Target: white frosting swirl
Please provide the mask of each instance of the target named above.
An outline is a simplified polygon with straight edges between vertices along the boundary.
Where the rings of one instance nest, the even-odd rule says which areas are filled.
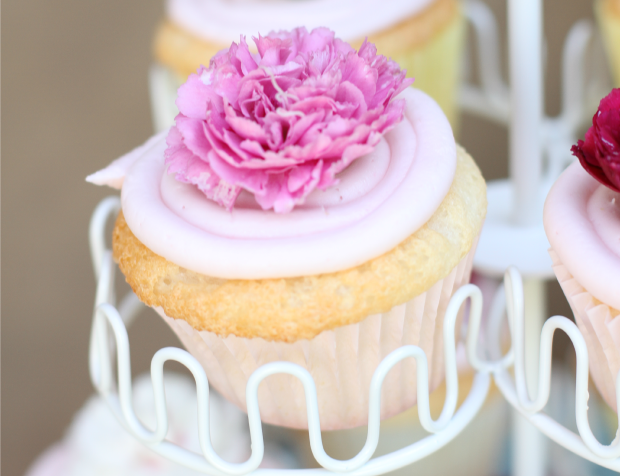
[[[289,30],[302,25],[310,30],[320,26],[325,26],[336,32],[337,36],[347,41],[356,40],[378,31],[388,28],[394,24],[422,10],[435,0],[308,0],[261,2],[232,2],[228,0],[167,0],[167,15],[176,23],[204,39],[228,44],[233,41],[238,41],[241,33],[249,38],[260,33],[264,35],[275,30]]]
[[[570,273],[588,292],[604,303],[616,309],[620,309],[620,194],[600,184],[585,171],[577,161],[561,175],[552,188],[546,200],[544,212],[544,225],[550,244]]]
[[[214,204],[192,186],[178,182],[166,174],[164,162],[165,140],[162,135],[107,167],[115,170],[114,183],[122,182],[122,207],[128,226],[139,240],[155,253],[180,266],[206,275],[229,279],[256,279],[291,277],[335,272],[357,266],[392,249],[426,223],[440,205],[450,188],[456,169],[456,148],[449,123],[436,103],[421,91],[409,88],[400,95],[406,99],[405,119],[387,134],[375,150],[339,175],[342,183],[325,191],[314,191],[304,205],[285,215],[258,209],[249,196],[244,197],[231,213]],[[90,177],[90,181],[107,185],[105,169]],[[125,168],[124,178],[117,175],[119,168]]]

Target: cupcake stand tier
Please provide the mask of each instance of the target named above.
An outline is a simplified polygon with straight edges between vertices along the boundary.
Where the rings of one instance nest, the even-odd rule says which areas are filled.
[[[482,293],[475,285],[465,285],[455,293],[446,311],[444,331],[446,371],[446,399],[440,417],[433,421],[429,409],[428,369],[425,353],[417,346],[403,346],[387,356],[375,371],[370,387],[368,432],[365,445],[355,457],[345,461],[329,458],[322,445],[315,383],[309,373],[295,364],[280,361],[264,365],[252,374],[246,389],[248,414],[252,451],[250,458],[242,464],[231,464],[219,457],[211,445],[209,426],[209,384],[203,369],[195,358],[182,349],[169,347],[158,351],[151,361],[151,376],[155,395],[156,427],[154,432],[145,428],[135,414],[132,402],[132,383],[129,342],[126,328],[143,305],[132,292],[117,304],[114,295],[115,264],[105,242],[106,221],[118,213],[121,204],[117,197],[111,197],[101,202],[93,214],[90,227],[90,242],[97,287],[89,354],[89,370],[94,387],[123,427],[137,439],[162,456],[194,470],[211,475],[276,474],[323,474],[331,472],[370,476],[386,473],[420,460],[446,445],[472,421],[485,401],[492,378],[510,404],[542,432],[567,449],[602,466],[620,471],[620,442],[616,441],[610,446],[601,445],[592,434],[587,417],[588,383],[588,354],[584,340],[575,325],[567,318],[556,316],[545,322],[541,338],[538,395],[533,401],[528,398],[524,357],[524,331],[523,286],[519,273],[512,267],[505,275],[505,292],[500,288],[494,299],[486,328],[481,333]],[[311,451],[322,468],[297,470],[258,469],[265,454],[257,391],[262,380],[276,373],[290,373],[302,382],[306,396]],[[418,412],[421,424],[430,435],[411,445],[386,455],[372,459],[379,440],[381,387],[384,377],[393,366],[405,358],[415,358],[418,365]],[[165,400],[163,365],[171,359],[185,365],[195,378],[198,401],[198,427],[202,456],[167,441],[168,419]],[[560,328],[570,336],[577,353],[576,415],[579,435],[572,433],[541,412],[549,397],[553,332]],[[467,357],[476,374],[469,394],[460,408],[456,409],[458,392],[455,334],[456,315],[466,300],[470,300],[469,323],[466,341]],[[507,314],[513,345],[504,356],[500,356],[500,331],[504,314]],[[509,369],[514,363],[516,380],[512,378]],[[479,335],[485,335],[484,345],[479,344]]]
[[[324,469],[302,470],[309,474],[333,472],[361,475],[378,475],[403,467],[427,456],[447,444],[471,422],[485,401],[490,384],[490,374],[484,371],[476,375],[469,396],[457,411],[458,379],[455,340],[455,327],[459,310],[466,300],[472,299],[472,315],[480,320],[482,312],[482,296],[479,289],[472,285],[461,288],[454,296],[446,312],[444,332],[447,395],[441,415],[436,421],[430,415],[428,365],[425,353],[418,346],[403,346],[387,356],[374,373],[370,388],[368,433],[365,445],[358,455],[347,461],[335,460],[327,455],[322,446],[316,386],[308,371],[297,365],[285,362],[277,362],[264,365],[253,373],[246,388],[247,409],[252,447],[251,457],[243,464],[230,464],[221,459],[212,448],[209,429],[209,384],[204,371],[198,361],[186,351],[176,348],[164,348],[157,352],[152,359],[151,374],[155,396],[157,426],[155,431],[146,430],[135,415],[132,405],[132,385],[129,346],[126,327],[142,305],[132,292],[115,307],[114,288],[115,267],[110,250],[105,246],[105,226],[108,218],[115,216],[120,208],[120,201],[115,196],[102,201],[95,211],[90,225],[90,242],[97,283],[96,299],[89,355],[90,373],[93,384],[121,424],[135,437],[161,455],[195,470],[211,475],[241,475],[254,471],[258,474],[287,474],[301,470],[271,470],[257,469],[263,458],[264,447],[257,392],[261,381],[273,374],[286,373],[297,377],[303,384],[306,399],[311,450],[317,461]],[[381,385],[385,376],[392,367],[405,358],[415,358],[417,362],[418,410],[421,424],[431,435],[418,442],[391,454],[370,460],[379,442]],[[198,412],[199,438],[203,455],[196,454],[165,441],[168,426],[163,381],[163,365],[168,360],[174,360],[186,366],[195,379],[199,405]],[[470,352],[475,354],[478,334],[471,332],[467,340]],[[117,366],[116,383],[113,374],[114,358]],[[479,320],[471,329],[479,328]]]
[[[510,69],[511,89],[501,80],[498,30],[496,21],[487,6],[479,0],[464,1],[464,10],[474,33],[480,86],[465,82],[460,93],[462,109],[506,126],[510,131],[510,180],[491,182],[488,187],[489,211],[475,261],[477,271],[499,279],[504,274],[504,285],[494,298],[485,326],[481,330],[482,296],[477,286],[466,285],[454,295],[445,317],[446,400],[439,420],[433,421],[429,411],[428,374],[425,354],[416,346],[405,346],[388,355],[375,371],[370,390],[369,421],[366,444],[354,458],[342,462],[326,455],[321,439],[316,390],[312,377],[300,367],[283,361],[262,366],[251,376],[246,390],[252,450],[251,457],[243,464],[230,464],[219,457],[211,446],[209,430],[209,384],[203,369],[189,353],[177,348],[160,349],[152,359],[151,374],[155,393],[157,424],[155,431],[146,430],[133,412],[129,346],[126,328],[142,305],[132,292],[116,305],[113,289],[114,269],[110,250],[106,247],[104,230],[107,219],[120,209],[118,198],[108,198],[98,206],[91,221],[90,236],[93,264],[98,283],[90,347],[90,372],[93,385],[128,432],[160,455],[203,473],[215,475],[314,473],[334,472],[361,475],[383,474],[425,458],[451,441],[474,419],[486,399],[491,378],[518,415],[514,429],[513,476],[541,476],[546,473],[544,434],[568,450],[603,467],[620,471],[620,442],[617,437],[610,446],[601,445],[593,435],[588,422],[588,354],[583,336],[569,319],[557,315],[545,321],[544,280],[553,277],[541,220],[543,200],[551,184],[571,159],[568,153],[578,130],[588,119],[589,96],[600,98],[610,89],[597,78],[585,78],[587,52],[592,47],[593,27],[587,22],[578,22],[568,34],[563,53],[562,111],[558,117],[548,119],[543,113],[542,70],[542,0],[508,0]],[[322,469],[286,470],[257,469],[263,457],[264,445],[256,390],[262,380],[276,373],[290,373],[302,382],[306,396],[311,450]],[[405,357],[418,360],[418,411],[421,424],[430,436],[398,451],[372,459],[378,443],[381,384],[389,369]],[[170,359],[184,364],[194,376],[198,397],[198,425],[202,456],[166,441],[167,421],[163,381],[163,364]],[[550,394],[552,339],[557,328],[569,335],[577,356],[575,407],[578,435],[570,431],[542,412]],[[457,409],[458,383],[454,341],[456,314],[466,300],[470,301],[469,326],[465,344],[469,363],[476,372],[473,387],[461,407]],[[175,80],[155,65],[150,72],[150,86],[155,129],[162,130],[176,113],[170,107],[170,85]],[[503,316],[507,316],[513,345],[506,355],[500,353],[500,332]],[[616,383],[620,409],[620,378]],[[514,267],[515,263],[524,274],[524,281]],[[114,379],[114,359],[118,374]]]
[[[555,439],[524,411],[528,395],[538,394],[542,399],[544,374],[539,374],[539,355],[538,340],[546,318],[545,279],[554,279],[548,250],[549,246],[542,223],[542,208],[549,189],[561,172],[573,159],[570,155],[570,146],[576,142],[578,129],[588,122],[592,102],[588,95],[600,98],[607,93],[609,86],[599,84],[605,73],[588,59],[593,49],[593,29],[588,21],[580,21],[574,25],[566,38],[562,59],[562,110],[556,118],[544,116],[543,68],[544,60],[542,9],[543,0],[507,0],[510,89],[506,86],[501,76],[497,22],[489,9],[482,1],[472,0],[465,3],[466,14],[473,29],[477,48],[479,87],[466,82],[462,86],[461,103],[463,110],[501,124],[509,129],[509,178],[488,183],[489,208],[474,264],[477,271],[491,278],[499,278],[509,266],[516,265],[524,276],[525,325],[526,345],[522,364],[527,370],[527,379],[523,380],[519,401],[496,380],[505,397],[516,409],[513,420],[513,476],[543,476],[547,474],[546,441],[537,429]],[[588,70],[595,70],[594,78],[585,77]],[[569,333],[578,352],[580,347]],[[543,339],[540,352],[546,344]],[[577,454],[585,455],[572,447]]]

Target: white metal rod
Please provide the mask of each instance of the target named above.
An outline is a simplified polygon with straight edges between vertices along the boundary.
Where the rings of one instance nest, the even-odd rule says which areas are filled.
[[[542,172],[542,154],[541,131],[543,112],[542,35],[542,0],[509,0],[508,7],[511,95],[510,158],[509,168],[514,187],[514,201],[513,220],[517,225],[526,226],[538,225],[541,219],[539,206]],[[515,413],[513,429],[513,476],[544,476],[546,471],[545,437],[519,415]],[[545,310],[544,299],[544,282],[539,281],[528,284],[525,299],[528,304],[526,330],[527,335],[525,353],[528,359],[526,366],[529,395],[537,393],[538,336]]]
[[[508,13],[510,65],[511,115],[510,140],[510,175],[514,185],[515,203],[513,218],[516,224],[526,226],[538,225],[542,218],[539,207],[542,166],[541,130],[543,111],[542,50],[542,0],[508,0]]]
[[[524,368],[517,364],[515,371],[515,377],[522,380],[522,385],[518,385],[522,390],[522,400],[535,400],[537,395],[544,393],[538,382],[539,372],[539,350],[540,334],[545,318],[546,309],[545,290],[545,283],[541,280],[530,279],[523,282],[522,304],[523,316],[519,316],[516,320],[524,323],[525,330],[513,332],[513,339],[521,333],[521,342],[515,342],[517,361],[525,362]],[[548,442],[545,436],[518,412],[513,411],[513,476],[546,476],[547,460],[546,454]]]

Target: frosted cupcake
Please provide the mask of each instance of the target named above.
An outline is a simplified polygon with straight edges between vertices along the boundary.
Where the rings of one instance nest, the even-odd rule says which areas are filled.
[[[603,99],[593,119],[593,124],[586,134],[585,141],[580,141],[572,150],[580,162],[572,164],[557,180],[547,198],[544,211],[544,225],[550,244],[555,273],[572,308],[577,323],[587,343],[590,361],[590,370],[593,380],[607,403],[617,412],[615,384],[620,367],[620,89],[614,89],[610,95]]]
[[[359,48],[366,37],[377,46],[379,53],[392,58],[416,78],[416,87],[426,92],[438,102],[452,123],[456,117],[456,97],[459,73],[459,62],[464,34],[464,21],[459,0],[392,0],[388,2],[377,0],[310,0],[302,1],[280,0],[166,0],[166,17],[157,30],[154,42],[154,54],[156,62],[163,66],[169,77],[170,86],[167,91],[161,85],[153,84],[155,113],[166,117],[159,121],[170,126],[176,113],[172,106],[177,88],[201,65],[206,65],[214,54],[239,39],[240,33],[249,37],[281,30],[290,30],[303,24],[310,29],[324,25],[337,32],[341,38]]]
[[[309,33],[302,28],[257,39],[257,54],[252,54],[244,40],[217,54],[208,68],[201,68],[179,89],[177,125],[88,179],[94,183],[122,186],[122,211],[114,231],[114,256],[137,296],[160,313],[205,368],[210,381],[222,394],[244,410],[246,381],[257,366],[284,359],[308,369],[317,384],[322,429],[349,428],[367,423],[370,378],[380,361],[391,351],[407,343],[421,346],[429,359],[431,389],[444,379],[442,331],[445,310],[452,293],[469,279],[475,245],[486,211],[486,186],[472,158],[456,146],[447,119],[432,98],[412,88],[397,64],[377,54],[373,44],[366,43],[357,51],[321,27]],[[260,418],[270,423],[304,429],[307,417],[302,386],[293,376],[271,376],[259,389]],[[386,418],[416,404],[415,363],[407,360],[390,372],[383,386],[382,417]]]
[[[595,5],[595,11],[604,41],[612,72],[616,86],[620,86],[620,0],[598,0]]]
[[[175,463],[157,454],[130,434],[116,419],[110,417],[110,410],[106,402],[98,396],[92,396],[76,414],[64,438],[46,450],[33,464],[24,476],[198,476],[203,474]],[[195,453],[201,452],[196,422],[198,418],[195,382],[187,376],[167,372],[164,381],[169,425],[168,434],[171,442]],[[251,445],[247,417],[216,393],[211,393],[209,405],[211,409],[210,430],[212,444],[218,455],[230,462],[243,462],[250,456]],[[152,431],[157,425],[152,381],[150,375],[143,375],[136,378],[133,390],[133,406],[140,421]],[[284,448],[267,440],[267,453],[261,465],[262,468],[283,468],[296,461],[294,455],[287,455]]]

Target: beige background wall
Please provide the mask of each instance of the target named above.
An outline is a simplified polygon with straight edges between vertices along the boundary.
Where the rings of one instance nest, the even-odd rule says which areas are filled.
[[[92,391],[87,372],[87,345],[95,286],[87,243],[87,224],[95,204],[111,192],[85,183],[84,177],[145,140],[151,133],[147,88],[147,70],[150,60],[150,40],[163,11],[163,0],[100,1],[56,0],[4,0],[2,14],[2,121],[3,125],[2,222],[2,472],[7,476],[20,476],[37,455],[62,435],[72,416]],[[549,112],[557,113],[559,93],[558,73],[560,45],[570,25],[578,18],[591,17],[590,0],[545,0],[545,17],[549,49],[547,92]],[[460,139],[479,162],[488,180],[506,175],[506,133],[502,129],[465,116]],[[130,330],[134,371],[146,371],[152,352],[165,345],[176,345],[176,340],[153,313],[145,313]],[[569,313],[560,293],[553,287],[551,312]],[[505,14],[505,0],[488,0],[502,19]]]

